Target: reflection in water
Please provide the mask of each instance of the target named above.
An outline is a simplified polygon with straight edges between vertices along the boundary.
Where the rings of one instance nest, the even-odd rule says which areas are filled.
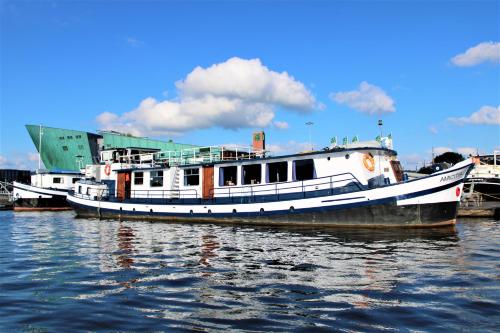
[[[436,326],[456,330],[475,322],[483,332],[493,328],[487,324],[500,313],[497,302],[499,295],[498,279],[499,243],[498,222],[488,221],[460,224],[455,228],[413,230],[301,229],[234,227],[207,225],[108,221],[74,219],[72,213],[28,214],[3,213],[0,229],[0,269],[4,272],[0,279],[0,296],[8,297],[10,306],[0,306],[0,326],[12,331],[25,330],[24,323],[30,323],[30,330],[157,330],[174,329],[212,331],[239,329],[254,331],[274,331],[335,329],[350,331],[393,330],[404,327],[410,330],[429,330]]]
[[[117,262],[119,266],[125,269],[129,269],[133,265],[134,261],[132,256],[134,249],[133,241],[134,237],[133,228],[120,224],[118,231],[118,245],[120,252],[118,255]]]

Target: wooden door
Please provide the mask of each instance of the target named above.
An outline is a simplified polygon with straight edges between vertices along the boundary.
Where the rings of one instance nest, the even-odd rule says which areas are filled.
[[[125,176],[126,178],[125,173],[118,173],[117,176],[117,199],[120,200],[124,200],[126,191],[125,190],[126,185]]]
[[[203,199],[209,199],[213,198],[214,180],[214,167],[212,166],[205,166],[201,169],[203,170],[202,189],[202,195]]]
[[[123,200],[127,198],[130,198],[131,188],[131,173],[126,172],[124,173],[120,172],[119,174],[118,172],[117,183],[117,199],[122,201]]]

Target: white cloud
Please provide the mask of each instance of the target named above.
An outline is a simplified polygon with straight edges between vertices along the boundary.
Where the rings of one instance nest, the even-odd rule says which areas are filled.
[[[452,152],[453,150],[452,148],[446,147],[433,147],[434,156],[437,156],[442,154],[446,152]],[[432,154],[432,149],[428,151],[428,153]]]
[[[134,47],[139,47],[144,45],[145,43],[143,41],[136,39],[138,38],[131,37],[127,37],[125,40],[129,46]]]
[[[500,106],[495,107],[493,106],[482,106],[479,111],[473,113],[467,117],[456,117],[448,118],[449,122],[459,125],[473,124],[482,125],[500,125]]]
[[[289,124],[287,122],[283,121],[274,121],[273,125],[277,128],[280,129],[284,130],[289,128]]]
[[[311,144],[307,142],[298,142],[291,140],[286,143],[282,143],[270,144],[266,145],[266,150],[270,151],[271,153],[278,154],[283,154],[294,153],[311,150]]]
[[[237,58],[232,58],[223,63],[216,64],[208,68],[197,67],[183,80],[177,82],[178,98],[160,101],[150,97],[143,100],[136,109],[122,115],[105,112],[97,116],[96,121],[105,129],[113,129],[139,135],[147,135],[178,134],[189,130],[216,127],[231,129],[250,127],[266,127],[272,124],[275,114],[275,108],[279,107],[298,112],[312,112],[316,106],[315,98],[305,87],[301,82],[297,81],[286,72],[279,73],[270,70],[261,63],[259,59],[248,60]]]
[[[8,158],[0,155],[0,168],[7,169],[34,170],[38,168],[38,153],[29,152],[31,153],[15,153],[9,156]]]
[[[452,63],[457,66],[464,67],[472,66],[477,65],[481,63],[488,62],[492,62],[496,63],[500,62],[500,42],[493,42],[484,42],[477,45],[468,49],[463,53],[456,56],[451,59]]]
[[[331,93],[329,98],[340,104],[345,104],[349,107],[358,111],[370,114],[369,115],[395,112],[394,102],[392,98],[387,95],[380,87],[370,84],[364,80],[360,85],[358,90],[343,92]]]
[[[467,156],[472,155],[475,156],[476,155],[478,151],[477,148],[469,147],[460,147],[455,149],[457,150],[456,151],[465,157],[469,157]]]
[[[428,127],[428,131],[432,134],[436,134],[438,133],[438,129],[435,126],[431,125]]]

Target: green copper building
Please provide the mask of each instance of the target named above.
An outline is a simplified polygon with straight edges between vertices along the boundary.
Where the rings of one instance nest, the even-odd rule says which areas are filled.
[[[100,150],[106,149],[123,148],[151,148],[158,149],[162,151],[179,151],[184,149],[195,148],[198,146],[168,142],[146,138],[136,137],[116,132],[106,131],[102,131],[97,134],[81,131],[48,127],[41,125],[26,125],[29,134],[36,148],[40,154],[46,169],[51,170],[68,170],[77,171],[89,164],[95,164],[99,163],[99,156]]]

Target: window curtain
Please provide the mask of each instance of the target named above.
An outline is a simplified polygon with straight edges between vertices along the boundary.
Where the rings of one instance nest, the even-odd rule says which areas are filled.
[[[219,186],[224,186],[224,168],[220,167],[219,170]]]

